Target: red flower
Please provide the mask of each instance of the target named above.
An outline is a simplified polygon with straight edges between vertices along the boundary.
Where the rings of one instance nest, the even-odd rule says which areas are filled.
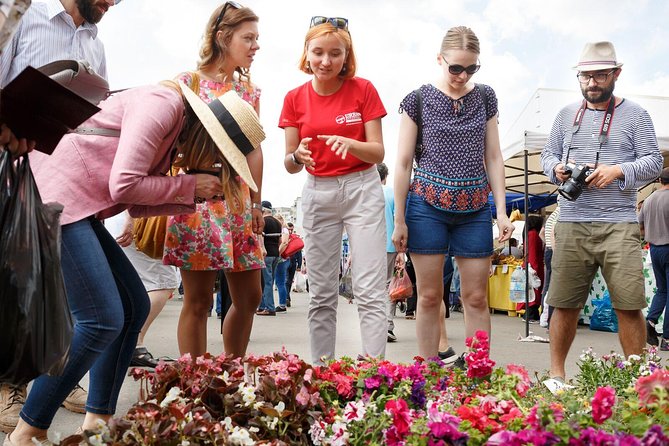
[[[605,386],[597,389],[592,401],[592,415],[593,419],[596,423],[601,424],[612,416],[612,409],[616,401],[616,396],[615,389],[609,386]]]
[[[657,400],[656,389],[664,389],[665,391],[669,391],[669,370],[665,369],[661,369],[657,368],[651,375],[639,377],[635,385],[635,390],[638,392],[640,401],[644,404],[649,404],[654,402]]]

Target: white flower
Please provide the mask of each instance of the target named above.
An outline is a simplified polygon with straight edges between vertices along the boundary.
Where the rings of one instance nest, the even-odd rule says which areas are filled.
[[[180,446],[190,446],[191,443],[187,440],[184,439],[180,444]]]
[[[102,434],[97,434],[92,436],[88,437],[88,443],[94,446],[103,446],[107,444],[108,443],[104,441]]]
[[[348,445],[349,434],[346,428],[346,424],[342,422],[336,421],[332,426],[333,433],[330,439],[330,444],[333,446],[344,446]]]
[[[260,418],[267,426],[269,430],[275,430],[278,423],[279,422],[279,418],[275,417],[264,416]]]
[[[282,401],[280,401],[274,408],[278,413],[281,418],[283,412],[285,409],[285,403]]]
[[[238,391],[242,396],[243,401],[246,407],[249,407],[253,405],[256,399],[255,388],[242,382],[239,384]]]
[[[321,445],[323,440],[325,439],[325,424],[322,420],[318,420],[310,426],[309,432],[312,442],[317,446]]]
[[[160,407],[165,408],[170,404],[173,402],[180,401],[181,389],[175,386],[170,389],[162,402],[161,401]]]
[[[235,426],[230,434],[229,439],[228,437],[229,444],[233,445],[244,446],[250,446],[255,445],[255,441],[251,437],[249,432],[245,429],[238,426]]]
[[[225,418],[221,423],[226,429],[228,432],[232,430],[232,422],[230,417],[229,416]]]
[[[637,362],[641,361],[641,357],[639,355],[633,354],[628,356],[628,360],[631,362]]]
[[[366,410],[363,400],[354,401],[348,402],[344,410],[344,419],[348,421],[359,421],[365,418]]]

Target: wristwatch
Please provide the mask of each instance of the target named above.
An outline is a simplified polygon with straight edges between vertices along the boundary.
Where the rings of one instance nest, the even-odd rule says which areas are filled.
[[[252,209],[256,209],[262,211],[262,205],[259,203],[253,202],[252,205]]]
[[[295,152],[292,152],[291,155],[291,159],[294,164],[298,165],[302,165],[303,163],[298,161],[295,155]]]

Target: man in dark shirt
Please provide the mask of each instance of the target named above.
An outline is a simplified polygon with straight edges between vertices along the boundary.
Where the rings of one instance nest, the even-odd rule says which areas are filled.
[[[264,286],[262,300],[258,310],[256,314],[262,316],[276,316],[276,310],[274,300],[273,288],[276,269],[281,259],[279,253],[279,241],[281,237],[282,229],[281,223],[277,219],[272,216],[272,204],[268,201],[262,201],[262,209],[265,223],[263,237],[266,254],[265,261],[265,267],[262,272]]]
[[[661,187],[645,200],[639,214],[640,227],[645,239],[650,245],[650,255],[656,281],[656,292],[652,300],[646,319],[647,343],[656,346],[660,343],[660,350],[669,352],[669,317],[667,293],[667,283],[669,276],[669,168],[663,168],[659,180]],[[664,319],[661,342],[658,341],[658,334],[656,330],[656,324],[664,311]]]

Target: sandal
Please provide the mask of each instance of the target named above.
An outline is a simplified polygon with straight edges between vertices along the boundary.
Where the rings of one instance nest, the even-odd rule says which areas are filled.
[[[415,320],[416,318],[414,314],[407,314],[405,317],[405,319],[410,320]]]
[[[155,368],[158,364],[158,362],[146,348],[147,347],[137,347],[134,351],[133,356],[130,363],[130,366],[142,367]]]

